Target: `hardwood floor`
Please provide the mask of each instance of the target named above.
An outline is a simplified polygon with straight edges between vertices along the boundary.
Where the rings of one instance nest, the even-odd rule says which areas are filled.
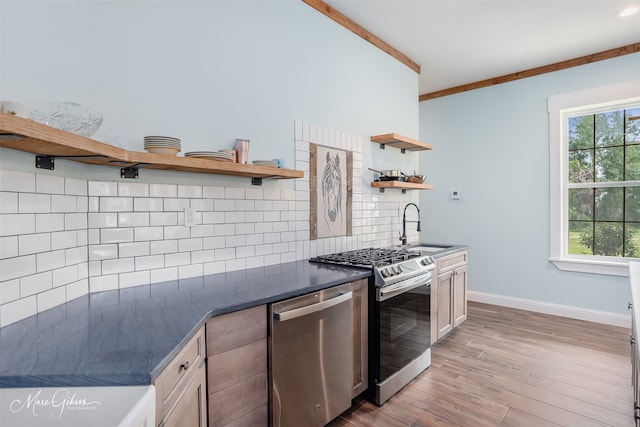
[[[633,426],[629,329],[471,302],[468,306],[468,320],[432,348],[432,365],[380,408],[359,397],[352,407],[331,423],[330,427],[370,427],[483,426],[498,425],[524,427],[565,426]]]

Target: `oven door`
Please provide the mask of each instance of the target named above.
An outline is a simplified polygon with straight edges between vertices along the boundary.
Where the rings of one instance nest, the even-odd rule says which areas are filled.
[[[380,405],[399,390],[427,367],[430,363],[430,310],[431,288],[430,275],[412,280],[407,283],[376,289],[376,351],[377,355],[375,365],[376,403]]]

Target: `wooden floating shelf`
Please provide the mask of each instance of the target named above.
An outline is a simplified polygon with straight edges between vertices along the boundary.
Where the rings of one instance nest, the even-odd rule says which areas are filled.
[[[305,175],[303,171],[229,162],[223,162],[206,159],[181,157],[126,150],[118,147],[8,114],[0,113],[0,147],[8,148],[32,153],[37,155],[64,158],[84,163],[115,167],[136,167],[151,169],[259,178],[269,178],[288,179],[301,178]]]
[[[388,188],[406,190],[429,190],[434,188],[434,186],[430,184],[421,184],[399,181],[375,181],[371,183],[371,187],[375,188],[384,189]]]
[[[383,149],[387,144],[402,150],[415,151],[433,150],[433,145],[426,143],[407,137],[393,133],[371,136],[370,138],[372,142],[380,144]]]

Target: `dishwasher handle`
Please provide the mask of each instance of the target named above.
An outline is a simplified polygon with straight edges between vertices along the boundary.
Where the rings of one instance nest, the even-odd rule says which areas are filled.
[[[293,319],[324,310],[349,300],[352,298],[352,292],[349,291],[330,299],[307,306],[283,312],[274,312],[273,317],[275,321],[285,321]]]

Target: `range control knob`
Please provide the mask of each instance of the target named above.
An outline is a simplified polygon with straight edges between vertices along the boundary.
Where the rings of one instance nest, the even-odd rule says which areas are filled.
[[[387,278],[389,275],[389,271],[387,269],[383,269],[380,271],[382,276],[384,277],[382,278]]]

